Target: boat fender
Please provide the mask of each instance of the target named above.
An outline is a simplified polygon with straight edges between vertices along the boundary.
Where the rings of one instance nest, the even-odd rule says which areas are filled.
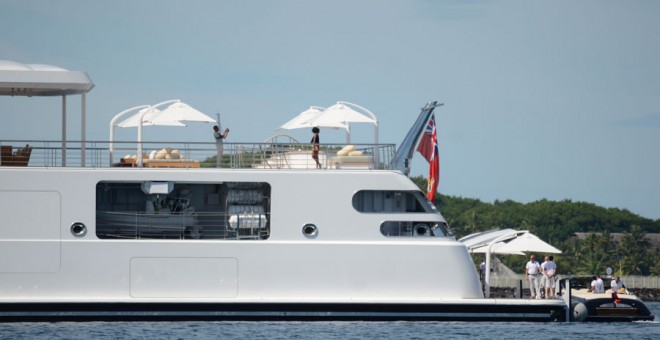
[[[571,321],[577,321],[581,322],[586,320],[588,316],[588,310],[585,304],[583,303],[573,303],[571,307],[572,315]]]

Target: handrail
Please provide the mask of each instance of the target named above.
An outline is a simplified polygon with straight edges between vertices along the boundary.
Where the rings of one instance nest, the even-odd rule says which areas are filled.
[[[196,167],[206,168],[215,167],[215,160],[210,160],[217,155],[215,143],[205,142],[183,142],[161,141],[150,142],[120,141],[67,141],[64,156],[68,158],[67,163],[61,165],[61,140],[0,140],[0,146],[12,146],[13,152],[28,145],[32,148],[27,167],[90,167],[94,168],[123,167],[131,167],[137,165],[136,145],[141,144],[144,151],[154,154],[167,147],[170,152],[178,150],[183,159],[143,159],[147,167]],[[233,168],[276,169],[315,169],[314,163],[311,157],[311,146],[307,143],[224,143],[225,153],[230,160],[228,167]],[[337,156],[337,152],[345,146],[344,144],[326,144],[321,145],[320,154],[324,169],[389,169],[395,150],[394,144],[354,144],[355,148],[363,152],[363,156]],[[83,164],[80,152],[84,143],[87,162]],[[111,151],[116,155],[114,162],[110,163]],[[3,169],[8,164],[3,165],[0,158],[0,165]],[[9,148],[3,148],[5,152]]]

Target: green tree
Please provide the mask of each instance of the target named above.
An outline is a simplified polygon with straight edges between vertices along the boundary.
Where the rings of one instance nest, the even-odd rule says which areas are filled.
[[[606,231],[602,233],[592,233],[588,234],[585,240],[581,244],[579,252],[583,255],[579,263],[575,263],[580,273],[592,275],[597,274],[602,274],[607,266],[611,263],[615,252],[616,246],[609,232]]]
[[[649,244],[648,240],[646,238],[646,234],[638,225],[633,225],[628,232],[624,233],[620,248],[623,255],[623,269],[625,274],[648,274],[648,256],[647,251]]]

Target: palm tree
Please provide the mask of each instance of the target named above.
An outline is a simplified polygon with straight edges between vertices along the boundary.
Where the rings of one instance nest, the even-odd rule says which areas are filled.
[[[646,238],[646,234],[638,225],[632,225],[629,232],[624,233],[621,244],[621,251],[624,256],[623,263],[623,269],[626,274],[643,274],[647,268],[647,259],[648,257],[647,250],[649,246],[649,242]]]
[[[586,238],[582,243],[582,247],[580,247],[583,251],[584,255],[579,267],[586,274],[601,274],[604,270],[608,263],[610,263],[613,256],[614,245],[611,234],[607,231],[599,234],[593,233],[588,234]]]

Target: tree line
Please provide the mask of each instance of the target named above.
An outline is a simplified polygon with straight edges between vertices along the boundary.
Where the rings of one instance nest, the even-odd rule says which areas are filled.
[[[604,274],[608,266],[619,275],[660,275],[660,249],[651,249],[647,234],[660,232],[660,219],[654,220],[642,217],[625,209],[606,208],[585,202],[574,202],[570,200],[554,201],[543,199],[525,204],[509,200],[487,203],[476,199],[436,194],[436,205],[445,218],[457,239],[473,233],[495,229],[510,228],[518,230],[528,230],[543,240],[562,250],[562,254],[554,255],[560,271],[565,274],[584,275]],[[504,256],[498,255],[507,266],[519,273],[523,273],[527,258],[522,256]],[[424,192],[426,188],[426,178],[420,176],[411,178]],[[612,233],[622,233],[623,237],[618,241],[613,240]],[[579,239],[575,233],[587,233],[585,238]],[[539,259],[546,254],[536,254]],[[481,262],[481,256],[474,261]]]

